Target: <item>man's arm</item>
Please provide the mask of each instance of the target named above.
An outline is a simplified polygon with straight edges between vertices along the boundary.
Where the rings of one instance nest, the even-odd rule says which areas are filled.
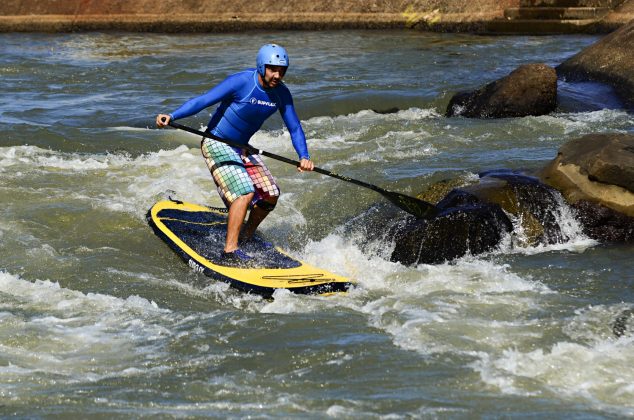
[[[293,145],[300,159],[300,165],[298,168],[299,172],[306,171],[311,171],[314,169],[314,165],[310,158],[306,142],[305,135],[298,117],[295,111],[292,100],[289,95],[280,111],[283,119],[289,131]]]
[[[159,114],[157,117],[157,127],[163,127],[168,125],[169,121],[187,117],[195,114],[206,108],[232,96],[235,92],[233,78],[230,76],[204,94],[191,99],[186,102],[173,112],[170,114]]]
[[[300,159],[310,159],[307,147],[305,135],[298,117],[296,113],[290,93],[286,92],[288,94],[282,96],[282,103],[280,108],[280,112],[284,122],[289,131],[293,145]]]
[[[306,136],[304,135],[304,131],[295,111],[295,106],[293,106],[293,99],[289,93],[285,95],[283,104],[280,110],[280,112],[288,130],[291,135],[291,140],[299,158],[299,167],[296,169],[301,172],[306,171],[312,171],[315,166],[310,159],[310,155],[308,153],[308,147],[306,144]]]

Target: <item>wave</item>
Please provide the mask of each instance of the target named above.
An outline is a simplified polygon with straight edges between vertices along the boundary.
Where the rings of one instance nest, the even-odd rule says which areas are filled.
[[[0,314],[0,336],[12,336],[12,340],[4,340],[0,345],[0,354],[7,363],[0,367],[3,381],[30,381],[35,373],[43,383],[96,381],[110,376],[147,375],[147,369],[141,368],[144,359],[164,353],[163,344],[157,338],[170,333],[160,323],[173,317],[172,311],[161,308],[153,302],[137,296],[131,296],[124,299],[97,293],[84,293],[64,288],[56,282],[38,280],[31,282],[6,272],[0,272],[0,292],[3,296],[3,310]],[[160,365],[152,369],[162,369]]]
[[[576,311],[573,317],[563,322],[564,337],[533,350],[518,347],[510,347],[493,354],[479,353],[478,360],[471,365],[485,383],[506,394],[529,395],[544,397],[565,398],[578,401],[583,401],[599,409],[630,416],[634,414],[634,367],[634,335],[629,334],[617,339],[611,335],[609,328],[621,305],[601,305]]]
[[[395,346],[435,359],[456,358],[478,374],[483,383],[506,394],[561,400],[581,401],[597,409],[628,415],[634,414],[634,368],[633,334],[630,330],[617,339],[611,329],[615,319],[627,307],[623,304],[591,306],[577,310],[572,317],[552,317],[551,312],[564,310],[566,297],[530,275],[519,275],[508,265],[473,257],[466,257],[448,264],[407,267],[365,254],[345,238],[332,234],[323,240],[309,243],[302,256],[306,260],[324,265],[349,275],[358,280],[361,285],[344,297],[318,298],[292,295],[286,291],[276,293],[275,299],[261,307],[264,313],[315,313],[337,310],[350,310],[365,317],[368,325],[388,334]]]

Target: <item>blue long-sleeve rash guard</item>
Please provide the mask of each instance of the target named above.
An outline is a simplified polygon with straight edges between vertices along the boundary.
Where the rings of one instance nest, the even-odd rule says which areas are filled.
[[[287,87],[282,82],[275,88],[265,89],[258,83],[258,74],[254,68],[231,75],[206,93],[186,102],[171,114],[174,120],[194,115],[205,108],[220,102],[208,125],[209,130],[214,134],[222,138],[240,143],[247,144],[254,133],[259,130],[266,119],[279,110],[284,122],[290,133],[293,145],[300,159],[309,159],[305,136],[294,107],[292,97]]]

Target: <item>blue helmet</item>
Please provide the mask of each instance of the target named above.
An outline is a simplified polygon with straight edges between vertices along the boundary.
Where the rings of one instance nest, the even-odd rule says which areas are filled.
[[[257,55],[257,71],[263,77],[265,73],[265,66],[269,65],[289,67],[289,59],[286,50],[281,46],[274,44],[268,44],[261,47]]]

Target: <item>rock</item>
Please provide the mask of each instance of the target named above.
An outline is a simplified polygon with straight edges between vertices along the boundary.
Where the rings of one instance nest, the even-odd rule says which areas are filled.
[[[475,255],[494,250],[509,233],[515,234],[513,244],[522,239],[525,246],[562,243],[569,239],[562,229],[562,207],[565,203],[561,193],[551,186],[543,183],[538,178],[510,170],[498,170],[481,173],[479,182],[466,185],[466,180],[445,180],[436,184],[431,193],[420,195],[427,197],[435,196],[448,188],[454,188],[437,203],[440,215],[428,220],[418,219],[387,203],[378,204],[346,224],[344,235],[354,238],[358,245],[366,252],[378,254],[385,258],[408,265],[424,263],[437,264],[470,254]],[[634,152],[630,145],[633,135],[591,135],[565,145],[557,160],[558,165],[565,161],[564,167],[575,167],[574,163],[565,163],[574,158],[602,181],[618,182],[625,186],[633,185],[629,172],[628,154]],[[596,202],[578,198],[571,208],[586,235],[602,242],[634,243],[634,218]],[[632,194],[623,187],[590,180],[584,175],[586,184],[596,184],[596,188],[616,188],[628,194]],[[595,150],[584,142],[589,140],[593,145],[617,147],[617,150]],[[581,165],[577,171],[581,175]]]
[[[541,179],[547,184],[561,191],[566,200],[572,204],[580,200],[585,200],[595,202],[629,216],[634,216],[634,135],[630,134],[610,133],[612,134],[591,134],[571,141],[563,145],[560,149],[558,155],[540,174]]]
[[[634,310],[630,309],[627,309],[622,311],[612,324],[612,330],[614,335],[618,338],[624,336],[628,329],[628,321],[634,314]]]
[[[591,134],[567,143],[560,148],[561,164],[577,164],[583,173],[587,174],[590,180],[608,184],[618,185],[634,193],[634,135],[628,134],[612,133],[614,134]]]
[[[514,217],[522,231],[519,239],[525,240],[525,246],[559,243],[567,240],[558,223],[558,217],[563,199],[558,191],[542,183],[536,178],[506,170],[499,170],[481,174],[480,182],[466,185],[465,179],[444,180],[432,186],[433,196],[445,189],[444,198],[436,204],[441,211],[438,216],[430,220],[417,219],[390,204],[382,203],[373,206],[361,215],[346,224],[344,236],[356,238],[357,245],[366,252],[379,254],[383,257],[408,265],[422,263],[434,264],[452,260],[468,254],[475,255],[493,250],[515,228],[510,217]],[[387,243],[393,243],[393,249],[386,247]],[[446,188],[453,188],[448,194]],[[429,194],[422,194],[428,198]]]
[[[415,264],[422,263],[435,264],[461,257],[469,253],[478,254],[489,251],[498,246],[503,236],[512,230],[512,224],[504,212],[498,205],[482,203],[474,196],[464,191],[454,190],[438,204],[442,211],[440,215],[430,220],[408,218],[406,222],[400,225],[392,232],[395,242],[395,246],[390,259],[405,264]]]
[[[447,117],[458,116],[477,118],[492,118],[521,117],[531,115],[543,115],[552,112],[557,107],[557,78],[556,71],[545,64],[527,64],[519,67],[508,75],[473,92],[460,92],[453,97],[448,105],[446,113]]]
[[[628,108],[634,108],[634,47],[634,20],[568,59],[556,68],[558,76],[570,82],[579,81],[596,81],[606,83],[613,87],[621,99]]]
[[[421,193],[416,195],[417,198],[432,203],[438,203],[450,192],[454,189],[464,187],[478,182],[477,178],[471,178],[471,176],[460,176],[460,177],[448,179],[444,179],[436,182],[429,186],[426,190]]]
[[[591,238],[601,242],[624,243],[634,243],[634,219],[616,211],[596,203],[585,200],[580,200],[572,206],[575,213],[576,218],[582,226],[584,234]]]
[[[397,113],[401,110],[397,107],[389,107],[391,108],[379,109],[372,109],[372,111],[378,114],[390,114]]]
[[[463,188],[466,191],[476,196],[480,201],[501,206],[508,213],[516,218],[518,226],[522,231],[519,237],[523,242],[522,246],[535,246],[539,244],[549,244],[562,243],[570,239],[563,234],[559,222],[559,217],[563,200],[561,194],[555,189],[543,183],[537,178],[509,170],[497,170],[479,174],[481,178],[479,183]]]

